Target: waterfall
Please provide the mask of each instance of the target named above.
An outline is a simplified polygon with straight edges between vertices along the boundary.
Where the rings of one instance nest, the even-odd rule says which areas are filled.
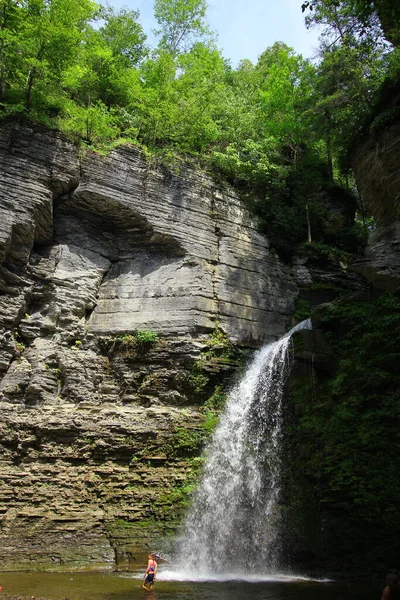
[[[279,523],[281,516],[279,502],[282,472],[282,441],[284,389],[289,370],[288,349],[291,335],[299,329],[311,329],[311,320],[299,324],[278,341],[268,344],[258,351],[243,377],[229,395],[227,404],[212,438],[205,452],[205,462],[203,474],[185,522],[184,531],[179,547],[177,563],[187,577],[213,577],[217,574],[270,573],[279,568]]]

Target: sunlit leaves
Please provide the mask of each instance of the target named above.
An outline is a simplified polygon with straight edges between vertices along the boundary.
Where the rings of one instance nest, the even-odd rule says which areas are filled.
[[[209,33],[205,18],[207,6],[205,0],[155,0],[154,7],[154,15],[161,28],[156,33],[162,36],[160,44],[163,49],[174,55],[184,52],[189,50],[195,40],[204,39]]]
[[[317,26],[322,27],[321,40],[323,49],[328,49],[339,44],[351,44],[356,42],[365,41],[373,45],[382,44],[383,37],[383,33],[378,16],[370,0],[364,3],[365,7],[368,3],[370,8],[361,8],[362,1],[354,0],[314,0],[316,1],[304,3],[302,7],[304,11],[310,8],[310,12],[306,15],[305,19],[307,27]]]
[[[136,11],[130,11],[124,8],[117,12],[108,6],[102,15],[105,21],[104,25],[100,29],[101,37],[105,44],[111,51],[113,57],[129,66],[137,65],[143,58],[147,52],[145,45],[146,36],[139,22],[139,13]]]
[[[288,143],[295,144],[301,143],[304,137],[304,126],[301,114],[311,95],[315,78],[315,70],[313,66],[290,48],[283,43],[276,43],[260,56],[257,67],[260,78],[259,94],[262,111],[263,124],[269,134],[277,135]]]
[[[371,41],[379,41],[383,34],[388,41],[396,46],[400,45],[400,3],[396,0],[315,0],[304,2],[302,6],[303,13],[309,9],[310,13],[306,17],[306,22],[310,27],[314,24],[322,24],[327,26],[324,33],[328,37],[330,32],[336,31],[337,39],[341,38],[342,42],[345,36],[360,38],[367,38]]]
[[[46,86],[51,86],[60,81],[63,70],[75,60],[78,54],[79,45],[83,40],[88,22],[98,12],[98,5],[90,0],[23,0],[13,5],[5,0],[2,13],[3,19],[2,32],[3,38],[0,42],[2,63],[1,67],[2,97],[9,97],[12,102],[23,97],[26,110],[32,106],[32,94],[38,93],[38,101],[43,102]]]
[[[79,106],[72,102],[68,102],[65,109],[64,130],[76,136],[77,135],[89,144],[97,145],[101,145],[116,138],[120,134],[119,121],[116,111],[108,109],[101,101],[98,101],[89,107]]]

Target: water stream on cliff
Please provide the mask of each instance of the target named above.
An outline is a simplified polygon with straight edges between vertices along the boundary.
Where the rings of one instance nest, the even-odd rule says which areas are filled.
[[[212,580],[245,579],[255,574],[261,579],[265,575],[277,573],[280,567],[280,509],[279,500],[281,484],[283,408],[284,389],[289,369],[288,350],[291,336],[295,331],[311,328],[311,320],[299,324],[278,341],[268,344],[258,351],[243,377],[230,393],[219,424],[205,453],[206,458],[203,474],[185,524],[184,536],[180,543],[175,568],[170,578],[192,580]]]

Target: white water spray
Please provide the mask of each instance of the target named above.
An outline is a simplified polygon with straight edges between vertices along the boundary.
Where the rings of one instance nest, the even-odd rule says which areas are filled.
[[[225,410],[206,450],[204,472],[185,523],[184,535],[180,545],[177,566],[186,578],[213,578],[217,575],[234,574],[238,577],[275,571],[279,566],[279,521],[281,517],[279,499],[281,486],[283,406],[284,389],[289,369],[288,349],[291,335],[299,329],[311,329],[311,321],[307,320],[296,326],[281,339],[264,347],[257,353],[242,379],[229,395]]]

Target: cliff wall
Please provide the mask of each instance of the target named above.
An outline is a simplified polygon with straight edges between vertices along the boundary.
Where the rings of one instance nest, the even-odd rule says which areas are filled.
[[[88,152],[81,156],[73,144],[56,132],[28,124],[3,127],[0,144],[1,180],[0,217],[0,404],[2,413],[0,444],[0,563],[2,569],[51,569],[128,567],[152,544],[165,544],[166,534],[174,532],[199,461],[197,456],[208,427],[205,400],[221,393],[221,387],[237,367],[239,353],[282,334],[290,322],[298,287],[233,192],[220,190],[207,176],[184,167],[175,175],[150,165],[136,149],[121,148],[104,157]]]
[[[369,282],[368,288],[318,306],[312,313],[313,331],[298,335],[294,342],[296,359],[290,384],[290,409],[292,413],[286,428],[289,462],[286,475],[287,529],[284,534],[291,560],[304,567],[338,572],[339,576],[365,573],[370,578],[372,573],[379,577],[400,560],[400,528],[397,517],[400,507],[397,491],[400,485],[399,452],[400,439],[399,426],[400,292],[399,250],[400,246],[399,211],[400,181],[400,123],[398,119],[398,104],[400,96],[394,95],[385,103],[375,120],[381,126],[373,128],[357,149],[353,158],[354,171],[361,194],[376,223],[376,229],[370,234],[365,254],[351,265],[352,270],[363,274]]]
[[[370,213],[374,216],[377,229],[370,234],[364,258],[358,261],[354,266],[355,270],[361,273],[378,289],[389,291],[398,290],[400,279],[400,181],[399,166],[400,144],[400,121],[399,114],[400,90],[395,90],[382,105],[381,112],[378,116],[380,125],[375,127],[373,131],[359,146],[354,154],[353,161],[353,167],[358,187]]]

